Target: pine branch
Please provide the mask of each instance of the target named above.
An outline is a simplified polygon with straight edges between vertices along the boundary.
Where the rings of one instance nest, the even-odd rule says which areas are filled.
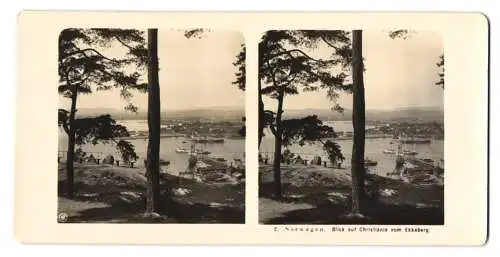
[[[62,126],[67,135],[71,134],[70,133],[70,131],[67,123],[63,123]]]
[[[277,132],[275,126],[276,125],[269,125],[269,127],[274,136],[277,136]]]
[[[296,48],[294,49],[288,50],[283,47],[280,45],[279,44],[279,48],[284,51],[276,54],[268,56],[268,59],[271,59],[285,54],[290,56],[290,57],[294,58],[292,54],[293,53],[295,52],[299,53],[303,56],[310,60],[317,62],[321,62],[321,63],[325,62],[324,60],[320,60],[313,58],[301,50]]]
[[[84,72],[85,75],[86,73],[86,77],[79,81],[73,82],[72,83],[76,88],[77,86],[77,88],[85,83],[91,76],[90,74]]]
[[[285,87],[290,85],[295,79],[297,77],[298,73],[294,73],[292,78],[288,80],[288,79],[286,80],[284,84]],[[291,71],[290,70],[290,72],[287,77],[287,78],[289,78],[291,74],[290,75]]]
[[[320,36],[320,37],[324,43],[333,48],[337,51],[339,50],[339,48],[335,46],[324,37],[325,36]]]
[[[273,68],[270,68],[271,77],[273,82],[273,85],[277,87],[278,86],[275,76],[275,72]],[[265,60],[267,61],[268,68],[269,67],[271,67],[270,63],[270,59]]]
[[[101,53],[95,49],[93,48],[79,49],[78,47],[74,46],[77,50],[63,55],[62,57],[63,59],[73,55],[82,54],[87,58],[89,58],[89,56],[84,52],[90,51],[94,53],[100,57],[106,60],[113,62],[119,62],[115,59],[111,59],[105,56]]]
[[[132,52],[136,49],[135,48],[122,41],[118,36],[113,37],[121,44],[127,48]]]

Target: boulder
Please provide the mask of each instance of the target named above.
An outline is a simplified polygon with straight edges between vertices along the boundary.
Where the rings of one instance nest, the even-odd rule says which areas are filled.
[[[115,161],[114,157],[111,155],[107,155],[103,160],[103,164],[109,164],[113,165]]]
[[[172,189],[173,194],[176,196],[184,196],[190,193],[191,191],[189,189],[183,188],[178,188],[176,189]]]
[[[143,213],[141,218],[147,220],[158,220],[162,219],[162,216],[159,214],[155,212],[145,212],[147,213]]]

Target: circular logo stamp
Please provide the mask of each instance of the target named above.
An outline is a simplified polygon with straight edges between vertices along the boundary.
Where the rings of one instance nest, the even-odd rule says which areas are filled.
[[[58,222],[63,222],[63,223],[68,221],[69,215],[63,212],[61,213],[59,213],[58,216]]]

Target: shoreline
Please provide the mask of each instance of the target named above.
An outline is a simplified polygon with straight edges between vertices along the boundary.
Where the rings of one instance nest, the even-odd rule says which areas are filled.
[[[163,134],[159,136],[161,137],[159,138],[185,138],[190,140],[194,140],[193,139],[186,135],[182,134]],[[149,138],[148,135],[142,135],[138,136],[122,137],[116,138],[119,140],[134,140],[147,139]],[[227,136],[222,138],[224,139],[243,140],[245,139],[245,137]],[[214,142],[217,143],[223,143],[221,142]]]
[[[148,135],[141,135],[141,136],[119,137],[118,140],[134,140],[149,139]],[[365,139],[392,139],[393,135],[367,135],[366,134]],[[163,134],[165,135],[160,135],[160,138],[185,138],[190,140],[194,140],[188,136],[180,134],[181,135]],[[245,137],[233,136],[227,136],[222,138],[225,140],[227,139],[238,140],[245,140]],[[343,136],[332,139],[334,140],[344,141],[347,140],[351,140],[354,138],[350,137],[341,137]],[[437,138],[431,138],[430,141],[438,141],[443,140],[445,139]],[[207,142],[210,143],[223,143],[221,142]],[[425,142],[426,144],[431,143],[429,142]]]

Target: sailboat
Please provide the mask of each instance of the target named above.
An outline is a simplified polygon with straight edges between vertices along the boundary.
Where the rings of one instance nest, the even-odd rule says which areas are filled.
[[[193,144],[192,143],[191,148],[189,152],[190,155],[207,155],[211,153],[210,151],[204,150],[198,148],[197,149],[195,144]]]
[[[411,150],[406,147],[406,142],[409,142],[408,139],[403,139],[400,135],[398,138],[398,155],[412,156],[417,155],[418,155],[418,152],[414,150]],[[416,143],[413,143],[413,149],[415,149],[415,147]]]
[[[403,147],[401,142],[399,142],[398,145],[396,154],[396,158],[395,173],[399,173],[399,177],[404,180],[405,178],[405,169],[404,165],[406,162],[404,154]]]
[[[413,155],[419,155],[417,154],[419,153],[414,150],[405,149],[403,152],[405,155],[415,156]],[[417,148],[416,147],[416,143],[413,143],[413,149]]]
[[[186,154],[190,152],[189,149],[188,149],[185,147],[184,146],[187,142],[188,141],[184,141],[182,142],[183,146],[181,146],[177,148],[176,148],[175,152],[178,153]]]

